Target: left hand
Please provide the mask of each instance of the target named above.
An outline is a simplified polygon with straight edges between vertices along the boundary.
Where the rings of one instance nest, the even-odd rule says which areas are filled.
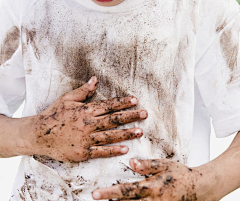
[[[150,201],[186,201],[205,200],[201,194],[198,196],[197,182],[203,175],[197,168],[191,169],[181,163],[172,161],[167,159],[149,160],[143,160],[131,159],[130,162],[131,167],[134,171],[143,175],[153,175],[145,180],[139,182],[123,184],[115,185],[111,187],[102,189],[95,190],[93,193],[93,198],[97,200],[108,199],[114,199],[127,201],[127,200]]]

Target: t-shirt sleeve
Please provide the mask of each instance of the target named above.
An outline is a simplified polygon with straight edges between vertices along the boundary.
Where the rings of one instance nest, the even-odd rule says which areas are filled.
[[[20,0],[2,0],[0,3],[0,113],[5,115],[11,117],[21,104],[25,98],[25,74],[23,68],[22,53],[22,49],[20,40],[21,30],[21,7]]]
[[[200,16],[199,27],[196,56],[195,75],[195,79],[199,89],[205,105],[209,112],[212,118],[213,124],[217,137],[225,137],[236,132],[240,131],[240,7],[235,0],[217,0],[219,1],[211,0],[203,0],[200,6]]]

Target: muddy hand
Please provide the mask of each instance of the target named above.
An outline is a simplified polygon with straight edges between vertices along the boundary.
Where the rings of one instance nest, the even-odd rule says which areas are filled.
[[[139,128],[135,128],[124,130],[108,130],[120,125],[141,120],[147,118],[147,112],[144,110],[136,110],[120,112],[114,112],[135,106],[138,102],[136,98],[132,97],[116,98],[95,102],[83,103],[86,99],[93,95],[97,87],[97,77],[92,77],[90,81],[81,87],[64,95],[56,101],[47,109],[32,119],[34,130],[34,137],[30,138],[29,143],[31,148],[31,154],[44,155],[48,156],[60,161],[82,161],[93,158],[111,157],[126,154],[128,151],[128,147],[124,146],[99,146],[138,138],[142,137],[142,130]]]
[[[151,160],[141,160],[131,159],[130,162],[131,168],[136,172],[143,175],[152,175],[152,176],[143,181],[132,183],[123,184],[115,185],[111,187],[102,189],[95,190],[93,193],[93,198],[97,200],[108,199],[126,200],[151,201],[190,201],[201,200],[196,196],[198,196],[196,186],[195,187],[197,180],[203,175],[197,170],[191,169],[180,163],[172,161],[167,159]]]

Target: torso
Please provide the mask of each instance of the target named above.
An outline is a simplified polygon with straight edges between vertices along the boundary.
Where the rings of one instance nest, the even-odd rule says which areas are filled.
[[[27,97],[28,101],[24,112],[25,116],[34,115],[44,110],[61,95],[78,87],[85,83],[91,76],[96,75],[99,80],[99,87],[96,94],[90,101],[132,95],[139,99],[139,108],[148,110],[149,118],[143,122],[136,122],[120,128],[139,127],[143,128],[144,136],[138,140],[122,142],[130,148],[128,155],[109,159],[98,159],[76,164],[60,163],[42,156],[30,157],[24,157],[30,167],[36,160],[39,167],[43,164],[51,168],[63,180],[65,187],[71,192],[72,199],[90,200],[91,193],[94,189],[111,185],[115,183],[139,180],[144,177],[132,172],[128,167],[128,160],[133,157],[144,159],[157,158],[167,158],[186,163],[188,159],[188,148],[192,133],[194,106],[194,62],[197,26],[195,15],[197,14],[197,6],[188,1],[184,4],[180,1],[161,1],[155,0],[147,1],[136,9],[123,13],[107,13],[92,11],[75,1],[46,1],[37,1],[27,8],[27,15],[23,18],[22,31],[23,56],[27,87]],[[36,185],[46,197],[51,197],[54,191],[50,188],[44,187],[46,178],[42,175]],[[38,169],[26,168],[26,174],[39,174]],[[37,188],[30,188],[29,193],[33,195]],[[27,190],[28,179],[23,186]],[[54,186],[54,181],[48,185]]]

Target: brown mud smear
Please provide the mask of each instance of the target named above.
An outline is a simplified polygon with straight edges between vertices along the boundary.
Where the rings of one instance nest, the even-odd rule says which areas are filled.
[[[20,31],[18,27],[14,26],[8,31],[4,40],[0,44],[0,65],[1,65],[10,59],[17,49],[18,49],[20,41]]]
[[[26,51],[29,45],[31,45],[34,51],[35,56],[39,61],[40,59],[40,54],[38,48],[36,44],[37,36],[36,38],[37,33],[35,29],[29,30],[23,27],[21,28],[22,34],[26,37],[25,39],[26,43],[22,43],[23,53],[23,55]]]
[[[216,25],[216,33],[218,33],[222,31],[226,26],[227,25],[227,21],[226,20],[222,21],[224,22],[220,21],[220,18]]]
[[[229,68],[231,72],[230,73],[229,84],[233,83],[237,80],[235,79],[239,79],[240,74],[236,71],[239,71],[238,66],[239,40],[239,33],[240,29],[238,29],[234,26],[226,29],[222,34],[220,39],[221,49],[222,53]]]

